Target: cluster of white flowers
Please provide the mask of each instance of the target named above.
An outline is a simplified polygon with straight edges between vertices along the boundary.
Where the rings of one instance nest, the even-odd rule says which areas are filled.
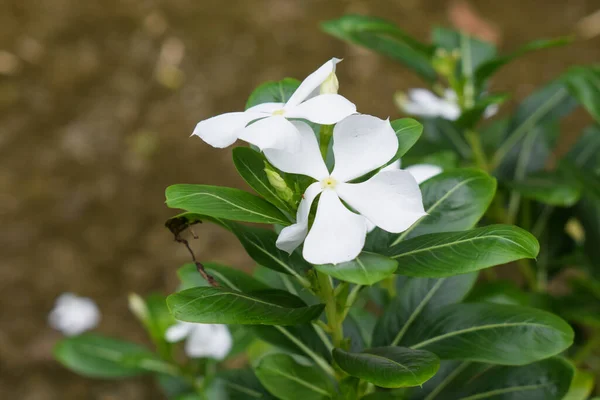
[[[334,67],[340,60],[333,58],[304,80],[286,103],[264,103],[241,112],[223,114],[200,122],[193,133],[215,147],[224,147],[242,139],[260,148],[270,163],[283,172],[309,176],[315,180],[304,192],[297,212],[296,223],[283,229],[277,240],[277,248],[291,252],[303,243],[303,257],[312,264],[339,263],[354,259],[363,249],[367,232],[376,226],[389,232],[398,233],[407,229],[425,214],[418,180],[409,171],[400,169],[399,163],[384,168],[394,157],[399,146],[397,137],[389,121],[357,113],[355,105],[337,93],[337,83]],[[303,120],[321,124],[333,125],[333,152],[335,163],[333,171],[329,171],[320,152],[318,141],[311,127]],[[435,166],[426,166],[415,172],[428,177],[440,172]],[[309,214],[313,203],[319,195],[314,221],[309,228]],[[364,182],[356,183],[351,181],[373,171],[377,172]],[[332,85],[335,90],[321,90]]]

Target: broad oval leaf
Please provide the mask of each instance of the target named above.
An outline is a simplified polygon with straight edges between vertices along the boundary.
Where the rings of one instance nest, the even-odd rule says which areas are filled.
[[[272,102],[278,102],[285,103],[297,89],[301,82],[293,78],[284,78],[283,80],[266,82],[260,85],[252,92],[247,101],[246,105],[246,109],[263,103]]]
[[[313,324],[304,324],[291,327],[271,326],[267,326],[259,325],[252,327],[253,332],[261,339],[288,352],[299,355],[311,357],[315,354],[329,362],[331,359],[331,352],[324,343],[315,330]]]
[[[424,384],[422,388],[413,388],[408,398],[410,400],[442,400],[447,399],[476,400],[487,399],[510,400],[563,400],[573,376],[573,367],[565,360],[558,358],[550,358],[523,366],[498,366],[467,362],[443,361],[436,376]]]
[[[223,392],[227,395],[227,400],[248,400],[252,399],[267,400],[276,400],[262,385],[256,376],[253,370],[245,368],[243,369],[231,369],[219,371],[215,377],[215,380],[222,385]]]
[[[326,21],[321,25],[323,30],[333,36],[351,43],[357,44],[387,56],[403,64],[421,76],[425,80],[432,82],[437,79],[437,75],[430,62],[430,57],[434,50],[429,46],[416,40],[404,32],[393,23],[377,17],[354,15],[347,15],[335,20]]]
[[[429,233],[458,231],[473,228],[485,213],[495,194],[496,186],[495,179],[482,171],[474,169],[457,169],[448,172],[444,172],[422,183],[421,189],[425,211],[429,214],[418,221],[406,231],[395,238],[391,245],[396,245],[405,239]]]
[[[294,400],[298,399],[315,400],[333,399],[335,392],[333,384],[325,373],[313,366],[299,364],[295,359],[286,354],[271,354],[262,357],[254,368],[256,375],[262,384],[268,391],[279,399],[284,400]]]
[[[563,320],[557,316],[542,310],[509,305],[489,304],[474,304],[452,304],[438,311],[428,322],[417,335],[407,339],[406,345],[413,349],[423,349],[433,352],[442,359],[450,359],[465,360],[505,365],[523,365],[558,354],[572,345],[574,333],[570,326]]]
[[[397,261],[376,253],[362,252],[358,257],[353,260],[335,265],[331,264],[317,265],[314,266],[317,270],[340,280],[361,285],[371,285],[380,281],[393,274],[398,266]]]
[[[226,289],[211,287],[196,287],[170,295],[167,299],[167,303],[174,317],[178,320],[201,323],[230,324],[275,325],[295,325],[309,322],[319,317],[325,305],[303,306],[298,306],[304,303],[298,298],[294,308],[289,306],[290,302],[286,300],[286,306],[282,306],[277,303],[266,300],[259,295],[254,295],[237,292]],[[281,292],[288,297],[293,296],[286,292]],[[271,292],[269,299],[274,297]]]
[[[145,347],[129,342],[102,336],[89,334],[62,339],[54,348],[54,356],[62,364],[69,369],[83,376],[98,378],[112,378],[129,377],[152,372],[172,375],[177,373],[177,369],[161,360],[153,353]]]
[[[546,204],[563,207],[569,207],[575,204],[579,200],[581,193],[581,186],[572,180],[568,180],[558,174],[550,172],[541,172],[528,176],[522,180],[508,183],[508,186],[525,198],[532,199],[540,202]]]
[[[421,385],[435,375],[439,367],[439,358],[434,354],[430,352],[398,347],[378,347],[365,350],[360,353],[350,353],[338,348],[333,350],[333,357],[340,368],[350,375],[360,378],[380,387],[389,388],[411,387]]]
[[[419,122],[411,118],[404,118],[400,119],[397,119],[391,122],[392,127],[396,134],[399,144],[399,146],[396,154],[390,163],[404,156],[409,149],[418,141],[423,131],[423,125]]]
[[[265,158],[257,151],[251,148],[245,147],[237,147],[232,150],[234,164],[239,173],[249,186],[253,188],[258,194],[281,210],[292,212],[290,205],[281,199],[277,194],[275,190],[270,184],[265,171]]]
[[[220,285],[233,290],[243,292],[249,292],[270,289],[267,285],[247,274],[236,269],[215,263],[203,263],[206,272],[216,280]],[[178,269],[177,274],[181,282],[181,290],[196,287],[209,286],[208,282],[203,278],[197,270],[196,265],[191,263],[183,266]]]
[[[439,278],[456,275],[479,270],[525,258],[535,258],[539,251],[539,245],[537,239],[528,232],[515,226],[503,225],[491,225],[486,227],[460,232],[436,233],[420,236],[404,241],[389,249],[388,256],[398,261],[400,267],[396,270],[396,274],[419,277]]]
[[[176,208],[210,217],[236,221],[289,225],[289,220],[276,207],[259,197],[238,189],[205,185],[179,184],[170,186],[166,190],[166,203],[171,208]]]
[[[435,279],[406,277],[398,276],[397,281],[397,294],[386,307],[378,320],[373,333],[373,346],[403,345],[403,339],[424,324],[428,317],[444,306],[460,302],[472,288],[477,278],[477,273],[471,273],[445,278]]]

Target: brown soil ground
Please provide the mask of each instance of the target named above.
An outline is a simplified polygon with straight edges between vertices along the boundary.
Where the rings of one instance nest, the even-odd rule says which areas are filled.
[[[25,400],[76,399],[162,399],[152,382],[141,379],[115,382],[84,379],[70,373],[53,361],[49,352],[60,335],[48,327],[45,319],[57,295],[68,290],[96,299],[103,312],[100,332],[143,342],[143,332],[125,309],[128,292],[172,291],[176,284],[175,269],[189,258],[183,248],[175,244],[162,222],[173,213],[164,206],[164,187],[174,183],[199,183],[245,187],[230,161],[230,150],[216,150],[189,135],[198,120],[223,112],[241,109],[253,87],[262,82],[289,76],[301,78],[332,56],[346,58],[338,68],[342,93],[354,101],[362,112],[385,117],[399,117],[390,99],[395,90],[418,86],[420,80],[389,60],[342,43],[319,32],[318,22],[352,12],[384,16],[397,22],[407,31],[425,40],[432,24],[447,24],[447,1],[235,0],[0,0],[0,291],[0,398]],[[600,5],[596,0],[483,0],[475,2],[481,14],[496,24],[502,33],[502,48],[511,49],[534,38],[559,36],[572,32],[576,23]],[[600,43],[597,38],[529,56],[501,71],[494,88],[514,92],[519,99],[572,64],[596,62],[600,59]],[[253,265],[230,235],[212,226],[201,226],[194,247],[203,260],[215,260],[249,270]],[[573,120],[578,127],[585,123],[583,113]],[[571,139],[578,132],[574,129],[565,130]]]

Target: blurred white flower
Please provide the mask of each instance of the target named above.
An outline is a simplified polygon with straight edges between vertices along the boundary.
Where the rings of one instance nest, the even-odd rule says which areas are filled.
[[[64,335],[69,336],[77,335],[96,327],[100,321],[101,315],[98,307],[92,299],[84,297],[80,297],[72,293],[63,293],[56,299],[54,307],[50,313],[48,319],[50,326],[57,330],[61,331]]]
[[[386,231],[397,233],[404,231],[425,214],[419,187],[412,174],[402,170],[381,171],[363,183],[347,183],[352,180],[374,170],[387,163],[396,153],[398,146],[397,137],[389,121],[366,115],[352,115],[335,125],[333,133],[333,150],[335,161],[333,172],[329,172],[321,156],[315,134],[305,122],[292,121],[301,133],[302,141],[300,150],[292,153],[273,149],[265,150],[265,155],[274,166],[285,172],[306,175],[318,180],[306,189],[298,210],[296,223],[283,229],[277,239],[277,247],[290,253],[304,241],[303,257],[312,264],[339,263],[354,259],[363,248],[367,231],[367,220]],[[320,197],[313,226],[308,231],[308,218],[312,203],[320,193]],[[353,212],[343,204],[342,200],[358,213]]]
[[[307,77],[300,85],[286,103],[265,103],[254,106],[243,112],[237,112],[222,114],[202,121],[198,123],[193,133],[214,147],[222,148],[231,145],[238,139],[244,140],[262,149],[272,148],[290,151],[295,151],[300,143],[300,139],[298,131],[288,118],[305,119],[315,123],[328,125],[333,124],[356,112],[356,106],[345,98],[334,93],[319,94],[320,85],[327,80],[335,70],[335,65],[342,60],[333,58]]]
[[[185,352],[189,357],[194,358],[209,357],[217,360],[221,360],[225,358],[231,349],[233,342],[232,337],[226,325],[193,323],[178,321],[176,324],[168,328],[165,335],[166,340],[171,343],[177,342],[186,339],[185,348]]]
[[[445,89],[443,98],[438,96],[432,92],[426,89],[412,89],[408,91],[408,96],[401,95],[396,97],[396,101],[401,110],[410,115],[426,117],[439,117],[453,121],[458,119],[461,115],[461,111],[456,93],[451,89]],[[498,104],[492,104],[485,109],[483,117],[487,118],[491,117],[497,113],[499,108]]]

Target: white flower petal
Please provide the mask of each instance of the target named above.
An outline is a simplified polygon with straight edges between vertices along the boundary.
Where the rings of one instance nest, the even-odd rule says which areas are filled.
[[[300,121],[290,121],[299,134],[300,141],[296,151],[290,152],[284,150],[270,149],[265,149],[264,153],[269,162],[280,170],[284,172],[304,175],[312,177],[318,181],[330,175],[322,158],[317,140],[313,131],[307,123]]]
[[[306,101],[288,110],[285,115],[290,118],[302,118],[320,124],[332,125],[338,122],[352,114],[356,113],[356,106],[348,100],[342,96],[337,94],[322,94]]]
[[[187,337],[194,328],[194,324],[186,322],[180,321],[175,324],[171,326],[166,330],[165,335],[165,340],[170,343],[178,342],[182,340]]]
[[[70,293],[65,293],[56,300],[55,306],[48,316],[48,323],[55,329],[60,331],[65,335],[70,336],[77,335],[94,328],[98,325],[101,317],[100,311],[94,301],[90,298],[80,297]]]
[[[243,140],[256,146],[262,150],[272,148],[285,150],[290,152],[297,151],[300,144],[300,136],[296,127],[288,120],[281,116],[272,116],[258,120],[238,133],[238,137]]]
[[[326,264],[331,263],[336,264],[354,259],[361,251],[364,246],[367,228],[365,218],[352,212],[342,204],[335,191],[330,189],[322,192],[320,197],[314,222],[305,240],[303,251],[304,259],[313,264]]]
[[[296,106],[308,98],[329,76],[333,72],[335,72],[335,67],[342,59],[332,58],[311,74],[302,82],[298,88],[292,95],[286,104],[286,108]]]
[[[287,227],[283,228],[278,237],[276,243],[278,249],[291,253],[303,242],[306,237],[308,229],[308,219],[311,207],[313,202],[316,197],[322,190],[320,182],[315,182],[309,186],[305,192],[301,201],[297,212],[296,223]]]
[[[430,109],[435,109],[441,99],[434,93],[426,89],[418,88],[416,89],[412,89],[408,91],[408,96],[411,101],[425,108]]]
[[[491,104],[485,109],[484,114],[484,118],[490,118],[497,114],[497,113],[499,110],[499,105],[497,104]]]
[[[439,116],[445,119],[454,121],[460,117],[461,111],[459,105],[455,103],[450,101],[442,100],[438,105],[437,111]]]
[[[415,164],[417,165],[410,166],[404,169],[408,172],[414,177],[418,184],[420,184],[436,175],[440,174],[443,171],[441,167],[431,164]]]
[[[265,102],[267,103],[262,103],[254,106],[247,109],[246,112],[254,112],[265,113],[265,117],[270,115],[275,111],[281,110],[285,107],[285,103],[270,102]]]
[[[185,347],[185,351],[188,356],[192,358],[210,357],[219,360],[224,359],[229,352],[232,346],[232,338],[230,333],[225,325],[209,324],[195,324],[186,341]]]
[[[222,148],[226,147],[234,143],[238,138],[239,132],[250,122],[254,120],[265,116],[264,114],[252,112],[234,112],[219,115],[202,121],[197,124],[192,135],[198,136],[207,143],[213,147]]]
[[[408,172],[401,170],[380,172],[365,182],[356,184],[341,183],[337,185],[336,190],[339,196],[354,209],[380,228],[389,232],[398,233],[407,229],[415,222],[426,214],[423,205],[421,192],[415,178]]]
[[[333,135],[333,152],[335,160],[335,165],[332,175],[338,181],[347,181],[365,174],[385,164],[395,155],[398,148],[398,141],[395,133],[389,121],[366,115],[352,115],[335,125]]]

